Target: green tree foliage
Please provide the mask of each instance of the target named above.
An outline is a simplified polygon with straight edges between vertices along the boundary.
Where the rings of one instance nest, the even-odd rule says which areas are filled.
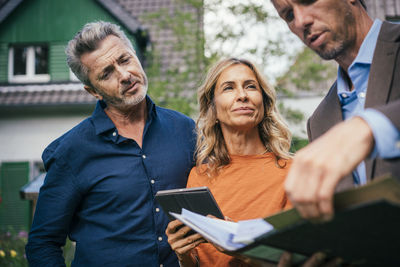
[[[166,9],[160,9],[157,13],[147,14],[144,19],[152,25],[157,25],[158,32],[171,31],[174,37],[168,43],[174,51],[184,51],[182,64],[169,65],[167,69],[163,68],[161,53],[155,46],[147,56],[147,69],[150,85],[149,94],[159,105],[180,111],[195,118],[197,111],[196,90],[210,65],[222,58],[235,56],[248,58],[253,61],[263,70],[267,67],[274,67],[274,62],[293,59],[294,63],[285,74],[277,79],[276,84],[278,95],[293,96],[302,91],[317,91],[321,93],[329,87],[330,79],[335,76],[336,68],[330,63],[325,63],[309,49],[302,50],[297,55],[291,54],[290,45],[295,42],[296,37],[286,31],[283,35],[275,34],[281,26],[273,27],[277,23],[283,23],[273,10],[269,8],[266,2],[254,0],[233,1],[221,0],[175,0],[174,10]],[[298,124],[305,123],[303,114],[299,111],[279,104],[280,111],[291,124]],[[203,29],[204,23],[208,24],[205,35]],[[271,79],[270,73],[265,74]]]
[[[324,61],[314,52],[306,46],[301,52],[297,54],[295,62],[284,75],[278,78],[276,86],[278,90],[288,96],[292,96],[299,92],[314,92],[318,94],[324,94],[333,82],[336,76],[337,70],[336,63],[332,61]]]
[[[296,153],[299,150],[304,147],[308,144],[308,140],[303,138],[300,138],[295,136],[292,138],[292,142],[290,150],[292,153]]]
[[[162,34],[162,32],[167,30],[172,32],[173,38],[167,41],[164,45],[172,47],[172,51],[181,52],[183,57],[178,64],[169,64],[166,70],[162,62],[161,52],[155,47],[146,54],[147,66],[146,70],[149,80],[150,88],[149,95],[161,106],[177,110],[190,116],[193,115],[196,109],[196,99],[195,88],[200,84],[200,75],[204,72],[205,60],[204,51],[203,18],[203,0],[175,0],[174,10],[161,9],[157,12],[146,15],[143,19],[152,24],[157,26],[158,34]],[[184,5],[191,7],[190,13],[187,9],[181,7]]]
[[[284,55],[281,38],[268,38],[268,34],[262,35],[262,41],[250,41],[249,29],[259,28],[259,32],[267,31],[267,25],[278,19],[276,15],[271,15],[271,11],[267,10],[266,5],[254,0],[242,1],[238,3],[221,0],[175,0],[175,10],[161,9],[157,12],[147,14],[144,18],[149,24],[156,25],[159,32],[167,30],[172,31],[174,37],[167,44],[172,46],[174,51],[185,51],[182,64],[169,66],[167,70],[163,69],[161,53],[155,46],[148,54],[146,71],[148,75],[150,84],[149,94],[159,105],[177,110],[194,117],[197,111],[196,98],[196,90],[210,65],[222,58],[234,56],[239,57],[249,57],[261,67],[268,65],[272,56],[280,56]],[[203,26],[203,18],[205,13],[212,19],[212,32],[207,33],[207,41],[204,35]],[[190,11],[182,6],[191,6]]]
[[[268,8],[268,3],[254,0],[237,1],[215,0],[207,0],[205,6],[205,11],[208,15],[209,21],[205,21],[212,24],[211,31],[207,33],[207,40],[205,49],[209,65],[223,57],[246,57],[257,63],[262,69],[266,66],[270,65],[273,57],[285,56],[284,41],[284,36],[273,36],[270,32],[270,26],[280,20],[272,10]]]

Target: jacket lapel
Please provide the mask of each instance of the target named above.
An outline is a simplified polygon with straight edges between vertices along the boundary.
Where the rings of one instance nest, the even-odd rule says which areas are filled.
[[[336,81],[329,91],[327,95],[323,101],[320,105],[318,109],[314,114],[314,118],[312,120],[317,123],[311,123],[312,131],[312,138],[313,140],[327,132],[332,126],[342,121],[342,113],[340,103],[337,94],[337,86]]]
[[[315,118],[318,123],[314,126],[312,130],[313,134],[313,139],[322,135],[339,122],[343,121],[343,117],[341,107],[337,93],[337,86],[336,81],[325,98],[321,109],[319,110],[317,118]],[[335,191],[338,192],[354,187],[353,178],[351,173],[342,179],[341,179],[337,186]],[[332,155],[333,157],[336,155]]]

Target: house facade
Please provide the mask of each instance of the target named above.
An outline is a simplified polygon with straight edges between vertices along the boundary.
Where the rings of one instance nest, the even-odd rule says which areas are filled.
[[[146,66],[146,55],[160,48],[161,68],[167,70],[171,64],[181,63],[179,60],[187,55],[188,51],[176,51],[164,44],[175,37],[170,32],[162,30],[147,22],[146,16],[162,9],[184,9],[188,12],[192,12],[191,6],[181,5],[178,1],[172,0],[147,1],[93,0],[37,0],[33,1],[23,0],[0,0],[0,226],[4,228],[10,226],[19,229],[29,230],[34,203],[20,198],[21,188],[44,172],[41,160],[41,155],[45,147],[52,141],[90,115],[95,107],[96,99],[86,92],[66,64],[65,48],[68,42],[85,23],[102,20],[120,25],[131,41],[143,65]],[[33,196],[22,192],[22,197]]]

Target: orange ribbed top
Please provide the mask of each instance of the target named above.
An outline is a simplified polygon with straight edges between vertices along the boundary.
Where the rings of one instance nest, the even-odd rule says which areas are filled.
[[[277,168],[275,161],[275,156],[271,153],[267,153],[262,155],[251,155],[245,156],[231,155],[231,163],[222,169],[218,176],[210,178],[205,174],[199,174],[194,167],[189,176],[187,187],[208,186],[224,215],[235,221],[265,217],[287,208],[290,206],[285,194],[283,184],[291,162],[280,160],[281,165],[286,162],[285,168]],[[241,261],[218,251],[210,244],[200,244],[196,249],[198,253],[200,262],[200,266],[249,266]],[[202,170],[205,166],[200,167]]]

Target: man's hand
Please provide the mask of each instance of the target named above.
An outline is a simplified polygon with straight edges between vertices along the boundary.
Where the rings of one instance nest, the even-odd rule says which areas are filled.
[[[287,177],[285,184],[285,190],[291,202],[297,209],[302,217],[309,219],[320,220],[329,220],[333,215],[333,197],[335,189],[339,181],[346,175],[350,173],[362,161],[368,156],[374,145],[374,140],[372,132],[367,123],[359,117],[354,118],[336,125],[326,133],[304,148],[299,151],[295,156]]]

